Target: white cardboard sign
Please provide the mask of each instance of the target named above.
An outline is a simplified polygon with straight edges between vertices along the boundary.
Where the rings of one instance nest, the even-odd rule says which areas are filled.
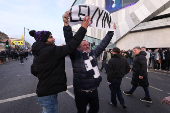
[[[90,26],[98,29],[101,29],[109,31],[114,31],[113,24],[114,26],[114,23],[109,12],[107,10],[96,6],[84,4],[80,4],[80,5],[73,6],[70,10],[70,14],[69,25],[71,26],[79,24],[81,24],[85,16],[86,15],[91,17],[91,22],[92,22]]]

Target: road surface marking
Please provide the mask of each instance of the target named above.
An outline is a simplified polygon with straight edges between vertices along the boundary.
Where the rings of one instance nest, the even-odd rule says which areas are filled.
[[[22,99],[34,96],[38,95],[35,93],[31,93],[33,94],[29,94],[16,97],[6,99],[2,100],[0,100],[0,104],[3,103],[13,101]]]
[[[74,86],[72,85],[68,86],[66,87],[68,88],[72,88]]]
[[[75,99],[74,95],[70,92],[67,90],[66,93],[71,96],[71,97]]]
[[[152,86],[148,86],[150,87],[157,90],[162,92],[163,90],[156,88]]]
[[[162,92],[163,90],[157,88],[152,86],[148,86],[150,87],[157,90]],[[126,78],[131,80],[131,78],[127,77]]]
[[[127,77],[126,78],[131,80],[131,78]]]
[[[3,103],[13,101],[22,99],[34,96],[38,95],[35,93],[31,93],[33,94],[29,94],[15,97],[2,100],[0,100],[0,104]],[[74,86],[72,85],[68,86],[66,87],[68,88],[72,88]],[[69,92],[65,91],[68,93],[69,93]],[[17,76],[18,76],[18,75],[17,74]],[[20,75],[19,74],[19,76],[20,76]],[[72,93],[70,93],[70,94],[71,94]],[[74,95],[73,94],[73,96],[74,96]]]

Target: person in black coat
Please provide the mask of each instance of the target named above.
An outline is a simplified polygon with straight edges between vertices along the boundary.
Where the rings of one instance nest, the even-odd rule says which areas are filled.
[[[123,99],[120,87],[122,79],[125,75],[126,74],[130,71],[130,67],[127,61],[120,53],[120,49],[116,47],[114,49],[113,47],[112,54],[113,52],[113,56],[109,61],[107,71],[107,78],[109,87],[111,91],[111,102],[108,103],[114,106],[117,106],[116,96],[116,94],[123,108],[127,108],[125,104],[124,99]]]
[[[21,50],[19,54],[20,60],[20,64],[24,64],[24,59],[23,61],[24,57],[24,54],[22,50]]]
[[[38,98],[38,100],[40,104],[43,109],[43,112],[54,113],[58,113],[57,106],[58,108],[57,96],[59,92],[66,91],[67,89],[66,81],[65,64],[65,57],[69,54],[71,53],[79,46],[85,35],[87,30],[86,31],[87,28],[90,24],[90,17],[87,18],[85,17],[80,28],[68,44],[63,46],[56,46],[55,44],[55,40],[52,35],[51,32],[47,31],[40,31],[36,32],[35,30],[29,31],[30,35],[34,37],[36,41],[32,46],[32,52],[34,56],[33,63],[31,66],[31,73],[38,78],[39,81],[37,87],[36,91]],[[64,20],[69,17],[64,13],[63,18]]]
[[[132,88],[128,91],[126,91],[122,92],[126,95],[132,95],[134,91],[135,91],[138,86],[144,87],[143,88],[145,92],[145,97],[141,99],[140,100],[144,102],[152,103],[152,100],[151,100],[148,87],[149,87],[148,77],[147,68],[147,61],[145,55],[146,57],[146,52],[140,50],[142,49],[139,47],[135,47],[134,50],[134,52],[136,56],[134,60],[134,62],[133,67],[131,71],[133,71],[133,75],[131,83],[133,85]]]

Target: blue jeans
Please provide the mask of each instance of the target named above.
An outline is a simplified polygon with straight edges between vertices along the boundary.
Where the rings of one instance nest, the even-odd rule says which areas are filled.
[[[143,87],[143,88],[145,92],[145,96],[146,98],[150,98],[149,90],[148,87]],[[133,93],[136,89],[137,87],[136,86],[132,86],[132,87],[129,92],[133,94]]]
[[[123,100],[122,93],[120,87],[122,79],[123,78],[118,78],[120,79],[116,79],[112,80],[111,85],[110,83],[109,87],[111,91],[111,102],[114,103],[112,104],[116,106],[117,105],[116,96],[116,94],[121,105],[125,105],[124,98]]]
[[[127,61],[128,59],[128,64],[131,65],[132,63],[132,59],[128,57]]]
[[[22,59],[19,60],[21,61],[19,62],[24,63],[24,60]]]
[[[58,103],[57,96],[59,95],[55,94],[53,95],[46,96],[40,97],[38,97],[38,100],[43,110],[43,112],[41,113],[58,113]]]

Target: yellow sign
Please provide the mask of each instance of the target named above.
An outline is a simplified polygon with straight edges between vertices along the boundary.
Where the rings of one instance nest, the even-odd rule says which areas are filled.
[[[11,41],[11,44],[14,45],[24,45],[24,42],[22,41]]]
[[[21,35],[21,38],[23,42],[24,40],[24,35]]]

